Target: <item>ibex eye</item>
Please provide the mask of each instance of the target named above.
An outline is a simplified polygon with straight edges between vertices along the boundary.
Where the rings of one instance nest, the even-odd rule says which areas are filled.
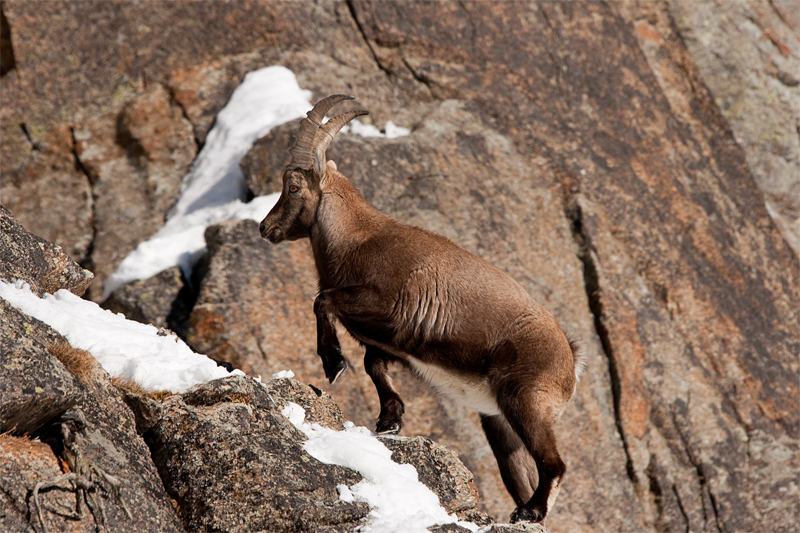
[[[299,191],[299,187],[295,185],[290,185],[289,188],[289,192],[293,193],[297,193]]]

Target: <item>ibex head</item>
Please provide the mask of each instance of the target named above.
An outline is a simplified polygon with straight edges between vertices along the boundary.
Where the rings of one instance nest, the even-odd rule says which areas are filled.
[[[286,240],[295,240],[309,236],[310,228],[315,222],[317,208],[320,202],[325,175],[328,170],[325,154],[327,147],[335,135],[341,128],[355,117],[368,114],[365,110],[350,111],[332,118],[323,125],[321,123],[326,113],[334,106],[344,100],[353,100],[354,96],[342,95],[332,95],[318,102],[303,120],[295,137],[295,142],[290,151],[292,157],[283,175],[283,187],[281,195],[277,203],[261,223],[259,228],[262,236],[274,244]]]

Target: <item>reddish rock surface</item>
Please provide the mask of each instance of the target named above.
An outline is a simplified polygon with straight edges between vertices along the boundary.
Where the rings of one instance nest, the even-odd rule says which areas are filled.
[[[31,154],[26,166],[4,173],[0,188],[0,198],[3,205],[13,213],[22,225],[41,237],[61,247],[70,257],[79,262],[85,259],[89,251],[94,231],[92,213],[93,198],[90,183],[79,167],[79,163],[74,155],[74,142],[71,126],[62,124],[46,135]]]
[[[47,325],[22,312],[0,298],[0,487],[0,530],[20,532],[49,531],[95,531],[101,527],[128,532],[151,530],[178,532],[182,528],[166,495],[148,449],[136,432],[134,416],[122,400],[122,396],[96,361],[86,352],[64,354],[72,349],[64,337]],[[13,278],[27,282],[40,295],[57,289],[41,282],[43,261],[38,260],[43,249],[57,247],[25,232],[0,206],[0,266],[14,265]],[[76,487],[87,489],[80,496],[82,513],[78,513]],[[62,253],[62,261],[82,274],[81,270]],[[62,281],[64,287],[82,295],[85,285],[78,290]],[[33,493],[38,485],[40,490],[38,511]],[[0,276],[9,279],[9,271],[1,271]],[[116,492],[110,480],[119,480]],[[79,476],[71,480],[61,475]]]
[[[710,2],[699,3],[674,1],[655,10],[658,31],[669,35],[669,30],[662,29],[664,22],[671,21],[714,97],[714,101],[729,123],[736,141],[742,148],[753,176],[764,195],[767,208],[796,254],[800,255],[800,126],[800,33],[797,18],[800,14],[797,4],[767,0],[736,0],[719,6]]]
[[[29,439],[3,435],[0,439],[0,480],[4,486],[0,500],[4,511],[0,516],[0,526],[5,531],[35,531],[27,517],[33,511],[31,520],[40,527],[34,507],[29,505],[31,487],[40,482],[46,482],[63,474],[60,462],[48,445],[42,442],[34,442]],[[65,491],[49,490],[42,492],[40,501],[46,512],[50,509],[61,507],[67,509],[74,507],[75,496]],[[60,531],[79,532],[94,530],[94,525],[74,521],[64,523],[67,527]]]
[[[132,99],[120,110],[111,111],[76,126],[75,133],[77,157],[93,185],[95,233],[92,243],[92,256],[88,265],[97,278],[89,293],[91,300],[100,301],[104,282],[127,254],[162,226],[168,209],[177,199],[183,177],[188,170],[197,151],[193,137],[191,124],[184,118],[180,108],[172,103],[168,92],[162,85],[156,85]]]
[[[328,152],[374,206],[399,219],[437,231],[510,273],[566,326],[586,340],[590,366],[558,429],[569,470],[548,526],[555,531],[791,531],[798,521],[800,322],[800,263],[790,244],[794,213],[796,126],[781,102],[793,102],[798,26],[789,1],[617,3],[353,2],[153,5],[143,18],[131,16],[132,3],[49,3],[3,2],[14,46],[14,68],[2,75],[2,203],[19,191],[13,212],[33,225],[37,189],[15,175],[50,181],[70,196],[75,221],[94,220],[91,258],[100,279],[137,243],[156,230],[173,193],[145,197],[147,179],[167,174],[174,185],[244,72],[274,63],[288,66],[317,98],[335,92],[354,93],[379,128],[390,119],[413,130],[410,136],[389,141],[340,135]],[[361,350],[351,339],[344,346],[353,368],[335,387],[326,386],[315,351],[313,303],[315,280],[307,242],[272,246],[260,239],[254,223],[237,221],[208,229],[209,254],[197,270],[189,339],[196,348],[262,376],[291,366],[299,378],[330,392],[350,420],[371,426],[378,400],[359,362]],[[400,370],[397,383],[407,403],[406,434],[424,434],[457,450],[475,476],[483,508],[504,519],[512,509],[474,416],[432,397],[425,387]],[[258,194],[274,190],[275,167],[289,137],[277,130],[248,156],[250,186]],[[81,250],[84,229],[59,238],[56,218],[36,229]],[[93,220],[85,212],[83,171],[91,177]],[[130,139],[114,140],[113,126],[130,119]],[[79,36],[80,22],[89,16],[99,31]],[[72,126],[81,168],[70,167]],[[136,215],[113,212],[127,196]],[[151,113],[168,128],[148,128]]]

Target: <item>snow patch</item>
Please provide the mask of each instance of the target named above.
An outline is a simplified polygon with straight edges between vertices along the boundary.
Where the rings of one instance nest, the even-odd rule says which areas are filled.
[[[232,375],[205,355],[197,354],[175,335],[159,336],[157,327],[128,320],[122,315],[101,308],[95,303],[81,298],[64,289],[40,298],[30,290],[30,285],[21,281],[10,283],[0,279],[0,296],[22,312],[43,322],[62,334],[73,347],[89,351],[112,378],[116,377],[132,380],[147,391],[167,390],[173,393],[182,393],[195,385]],[[244,375],[242,371],[236,370],[231,374]]]
[[[168,214],[166,224],[148,240],[141,243],[123,260],[104,286],[103,299],[107,298],[115,289],[133,281],[146,279],[174,266],[180,266],[188,280],[195,262],[206,252],[204,233],[207,227],[223,221],[249,219],[260,222],[277,202],[278,194],[255,198],[250,203],[244,203],[248,189],[240,168],[240,162],[255,142],[275,127],[305,115],[311,107],[311,91],[300,89],[293,71],[281,66],[270,66],[247,74],[226,105],[219,113],[203,147],[183,181],[179,198]],[[392,121],[387,121],[383,133],[374,127],[354,120],[342,130],[367,137],[395,138],[411,133],[408,129],[396,126]]]
[[[383,131],[377,129],[374,125],[361,123],[358,119],[354,119],[340,130],[342,132],[354,134],[364,137],[378,137],[392,139],[409,135],[411,131],[407,128],[396,126],[391,120],[387,121]]]
[[[427,528],[436,525],[456,523],[473,531],[480,529],[475,524],[458,521],[456,515],[448,515],[433,492],[418,480],[417,470],[411,465],[394,463],[391,458],[392,453],[368,429],[346,422],[344,431],[336,431],[319,425],[306,423],[304,408],[291,401],[281,412],[292,424],[305,433],[308,438],[303,447],[312,456],[324,463],[340,465],[358,471],[365,479],[351,487],[337,486],[342,501],[360,501],[368,503],[371,509],[366,522],[356,530],[365,533],[427,533]]]
[[[287,379],[296,377],[292,370],[284,370],[279,372],[272,375],[272,379],[282,379],[287,378]]]
[[[340,500],[349,503],[356,502],[355,497],[350,489],[345,484],[337,485],[337,491],[339,495]]]
[[[248,73],[219,113],[202,149],[184,179],[179,199],[169,212],[166,224],[150,239],[142,243],[122,261],[117,270],[105,283],[103,299],[107,298],[116,288],[135,280],[146,279],[172,266],[180,265],[188,279],[195,261],[206,251],[204,232],[209,225],[228,220],[249,219],[260,221],[269,211],[277,200],[278,194],[257,198],[248,204],[243,203],[247,193],[247,187],[239,166],[240,161],[256,140],[265,135],[274,127],[303,116],[311,107],[311,92],[300,88],[293,72],[282,66],[272,66]]]

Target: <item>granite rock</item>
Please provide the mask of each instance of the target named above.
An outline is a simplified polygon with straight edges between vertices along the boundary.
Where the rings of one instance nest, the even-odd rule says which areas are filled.
[[[6,208],[0,205],[0,278],[10,282],[20,280],[30,285],[32,291],[40,296],[46,293],[53,293],[61,289],[65,289],[79,296],[83,295],[94,279],[92,273],[80,267],[59,247],[27,231]]]
[[[266,389],[250,378],[232,377],[196,387],[184,395],[165,399],[161,419],[145,435],[170,497],[176,500],[181,518],[186,528],[193,531],[351,531],[370,510],[364,503],[347,503],[338,499],[337,484],[355,484],[362,478],[356,473],[339,466],[323,464],[307,454],[301,444],[306,438],[282,415]]]
[[[63,337],[42,322],[22,313],[4,300],[0,298],[0,434],[9,433],[13,435],[30,435],[50,420],[78,403],[84,398],[85,390],[77,379],[57,360],[48,351],[48,346],[64,341]]]

